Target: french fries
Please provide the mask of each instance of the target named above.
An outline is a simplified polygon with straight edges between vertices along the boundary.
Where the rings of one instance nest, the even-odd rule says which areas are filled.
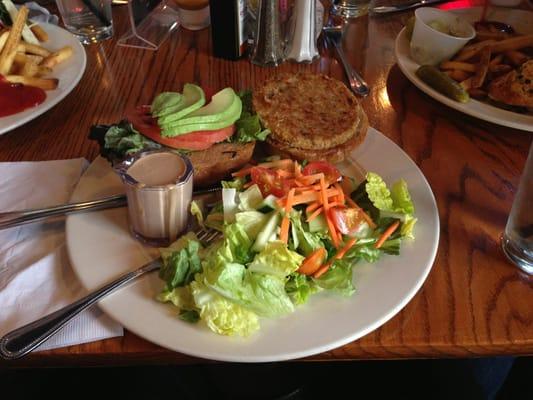
[[[477,99],[485,99],[488,95],[490,82],[495,79],[513,70],[529,60],[533,57],[533,35],[518,35],[513,33],[501,32],[490,26],[488,30],[478,30],[476,38],[465,46],[450,60],[442,62],[438,67],[450,77],[459,83],[464,89],[468,91],[471,97]]]
[[[12,18],[14,24],[9,28],[4,30],[0,30],[0,74],[9,82],[15,84],[21,84],[40,88],[44,90],[53,90],[57,88],[59,82],[57,78],[48,77],[56,66],[72,57],[74,50],[70,47],[66,47],[56,50],[51,50],[42,46],[41,43],[50,41],[49,35],[41,26],[33,24],[30,29],[39,42],[39,44],[28,43],[22,39],[22,30],[27,28],[28,7],[22,6],[16,14],[16,18]],[[53,48],[53,43],[47,43],[47,48],[49,44]]]

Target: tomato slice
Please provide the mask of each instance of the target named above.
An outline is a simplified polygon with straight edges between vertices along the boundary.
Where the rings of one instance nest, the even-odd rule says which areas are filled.
[[[280,179],[277,174],[273,171],[267,168],[261,167],[252,167],[251,172],[251,179],[253,183],[257,184],[263,196],[267,196],[271,194],[278,197],[283,197],[288,193],[292,186],[291,181],[287,179]]]
[[[340,179],[341,175],[338,169],[334,166],[328,162],[324,161],[313,161],[306,165],[302,171],[303,175],[313,175],[319,173],[324,173],[326,182],[330,184],[336,182]]]
[[[174,137],[165,137],[161,135],[161,130],[157,123],[156,119],[152,118],[149,112],[149,106],[141,106],[129,111],[126,114],[127,119],[133,124],[134,128],[147,137],[156,142],[169,147],[177,149],[196,150],[203,150],[209,148],[215,143],[223,141],[230,137],[234,133],[235,127],[231,125],[227,127],[215,130],[211,130],[197,131]]]
[[[353,235],[360,229],[361,225],[365,220],[362,214],[358,209],[354,208],[350,208],[334,207],[329,211],[336,229],[345,235]]]

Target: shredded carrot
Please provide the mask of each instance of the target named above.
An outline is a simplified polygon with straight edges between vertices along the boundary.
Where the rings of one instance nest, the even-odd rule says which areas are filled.
[[[294,174],[296,178],[298,178],[302,176],[301,166],[299,162],[298,161],[294,161]]]
[[[383,244],[394,232],[399,226],[401,221],[397,220],[388,227],[382,234],[378,240],[375,245],[375,248],[379,249]]]
[[[280,239],[283,243],[287,244],[288,243],[288,239],[289,227],[290,223],[288,215],[286,214],[283,218],[281,223],[280,230]]]
[[[244,190],[245,189],[251,187],[253,184],[254,186],[254,182],[251,181],[246,183],[243,185]]]
[[[314,273],[313,276],[314,278],[318,278],[326,272],[331,266],[335,260],[337,260],[342,259],[349,250],[353,247],[356,242],[357,238],[350,238],[343,248],[340,249],[335,255],[332,260],[325,264]]]
[[[232,173],[232,177],[244,177],[250,174],[253,167],[248,167]]]
[[[316,218],[319,215],[324,211],[323,207],[320,207],[314,211],[307,219],[307,222],[309,222]]]
[[[316,203],[311,203],[311,204],[307,206],[306,211],[307,213],[311,213],[312,212],[318,208],[319,208],[321,204],[318,202],[314,202]]]
[[[277,175],[284,178],[288,178],[293,176],[293,173],[280,169],[278,169],[275,171]]]
[[[339,192],[338,196],[338,200],[340,204],[345,204],[345,197],[344,192],[340,185],[337,183],[335,183],[334,186]]]
[[[322,203],[324,207],[325,210],[328,210],[328,199],[326,186],[325,181],[326,180],[322,177],[320,180],[320,186]]]
[[[309,175],[305,175],[300,178],[300,179],[302,182],[306,182],[307,184],[311,184],[325,178],[325,177],[323,173],[316,173],[318,174]]]
[[[324,247],[319,247],[306,257],[301,265],[298,270],[299,273],[307,275],[312,275],[322,264],[322,263],[327,256],[327,252]]]
[[[295,189],[293,188],[291,189],[290,189],[288,194],[287,197],[285,205],[285,211],[288,215],[292,209],[293,202],[295,191]]]

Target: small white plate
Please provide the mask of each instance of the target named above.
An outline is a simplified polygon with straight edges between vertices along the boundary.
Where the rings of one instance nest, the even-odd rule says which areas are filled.
[[[410,58],[410,51],[409,42],[404,28],[397,37],[395,45],[395,53],[399,68],[411,82],[421,90],[436,100],[448,106],[464,113],[486,121],[500,125],[523,130],[533,132],[533,115],[520,114],[502,109],[483,102],[472,99],[466,103],[461,103],[453,100],[441,94],[419,79],[416,75],[416,71],[420,65]],[[518,33],[525,34],[529,34],[533,33],[533,12],[513,9],[490,8],[486,19],[503,22],[511,25]],[[472,23],[478,20],[481,14],[481,8],[478,7],[463,9],[455,9],[449,11],[460,15]]]
[[[85,50],[77,38],[64,29],[52,24],[40,24],[49,36],[49,40],[41,45],[51,51],[56,51],[65,46],[71,46],[73,49],[73,54],[71,58],[55,67],[51,76],[60,80],[57,89],[50,91],[46,91],[46,100],[39,105],[16,114],[5,117],[0,117],[0,135],[12,130],[30,121],[44,113],[53,107],[69,94],[76,86],[84,73],[86,65],[86,55]]]
[[[202,324],[189,324],[178,319],[176,309],[153,299],[164,285],[155,273],[144,277],[104,299],[98,304],[105,312],[135,334],[169,349],[190,355],[209,359],[238,362],[268,362],[299,358],[331,350],[355,340],[379,327],[401,310],[422,286],[434,262],[439,239],[439,219],[435,199],[428,183],[416,164],[392,141],[371,127],[364,142],[352,155],[366,170],[378,172],[389,184],[401,178],[407,181],[415,205],[418,222],[415,228],[416,240],[403,242],[400,256],[385,256],[374,264],[362,262],[354,268],[355,294],[348,298],[324,292],[317,294],[292,314],[280,319],[261,319],[261,330],[248,338],[228,337],[215,334]],[[126,208],[121,208],[68,216],[66,225],[67,245],[72,267],[85,288],[93,290],[126,272],[133,270],[156,257],[157,251],[145,247],[131,237],[128,228]],[[122,192],[122,184],[105,159],[97,158],[85,173],[75,191],[72,201],[88,200]]]

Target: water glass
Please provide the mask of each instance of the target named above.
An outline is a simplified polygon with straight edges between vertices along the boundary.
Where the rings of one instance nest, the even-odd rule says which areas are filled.
[[[56,2],[66,29],[73,34],[84,44],[96,43],[102,40],[111,38],[113,34],[113,28],[111,6],[112,0],[56,0]]]
[[[526,273],[533,275],[533,144],[532,142],[528,157],[511,210],[501,241],[503,251],[510,260]]]
[[[331,10],[332,14],[338,16],[348,18],[358,17],[367,14],[369,6],[370,0],[333,0]]]

